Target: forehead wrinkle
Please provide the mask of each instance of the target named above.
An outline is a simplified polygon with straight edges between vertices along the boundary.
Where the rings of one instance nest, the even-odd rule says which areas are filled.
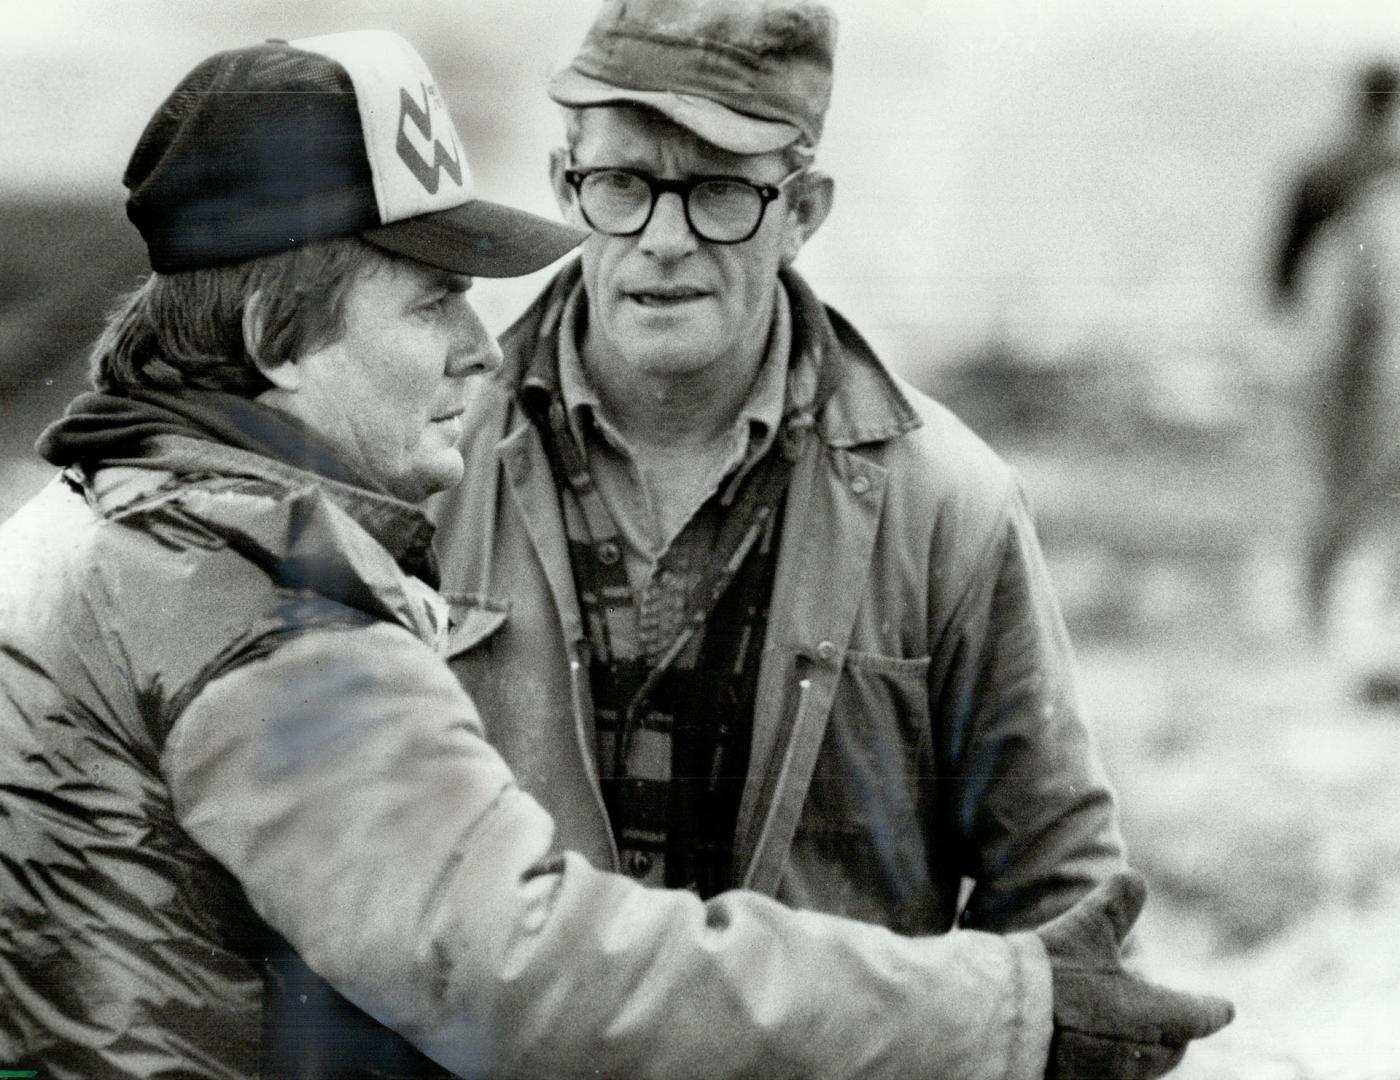
[[[651,172],[657,164],[681,166],[676,170],[682,175],[743,175],[770,158],[781,164],[781,154],[772,151],[754,155],[741,155],[714,145],[656,111],[638,104],[591,106],[581,110],[579,137],[573,152],[579,164],[600,164]],[[609,129],[616,136],[610,139],[598,133],[602,122],[609,114],[621,122]],[[584,156],[592,158],[606,155],[606,160],[582,162]]]

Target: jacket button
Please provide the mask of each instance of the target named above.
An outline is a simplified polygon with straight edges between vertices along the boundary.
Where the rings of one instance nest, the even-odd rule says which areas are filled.
[[[618,562],[620,555],[620,550],[617,544],[612,541],[605,541],[597,546],[597,556],[600,562],[606,566],[611,566]]]
[[[627,853],[625,859],[625,863],[628,873],[637,878],[645,877],[652,867],[652,858],[648,853],[634,850]]]
[[[835,658],[839,650],[833,641],[827,640],[823,640],[817,646],[816,651],[817,655],[821,660],[829,662]]]
[[[851,488],[853,492],[859,495],[864,494],[870,489],[870,480],[865,474],[856,474],[851,481]]]

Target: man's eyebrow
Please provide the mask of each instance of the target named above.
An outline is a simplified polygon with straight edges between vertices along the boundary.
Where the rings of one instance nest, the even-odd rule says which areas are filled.
[[[655,170],[651,162],[640,158],[627,158],[624,154],[618,157],[595,164],[574,166],[584,170],[617,169],[660,178],[662,173]],[[733,163],[700,162],[689,168],[679,170],[679,178],[734,177],[743,177],[742,169]]]
[[[574,167],[587,169],[608,168],[628,169],[641,172],[648,172],[649,161],[639,154],[605,154],[596,155],[599,159],[596,163],[584,164],[573,158]]]
[[[435,271],[430,276],[426,286],[430,290],[444,290],[450,293],[464,293],[470,289],[474,280],[471,276],[447,271]]]

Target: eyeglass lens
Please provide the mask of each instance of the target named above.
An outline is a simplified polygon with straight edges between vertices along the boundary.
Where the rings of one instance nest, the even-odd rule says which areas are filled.
[[[765,201],[757,189],[741,181],[720,178],[698,181],[685,192],[685,207],[691,226],[701,238],[718,242],[732,242],[745,239],[755,231],[764,211]],[[585,175],[579,188],[581,207],[590,224],[600,231],[617,235],[626,235],[641,231],[652,211],[655,197],[653,188],[642,176],[621,170],[603,169]]]

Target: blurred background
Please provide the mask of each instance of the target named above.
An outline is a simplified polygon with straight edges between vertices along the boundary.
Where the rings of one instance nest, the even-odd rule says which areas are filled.
[[[1240,1017],[1224,1034],[1192,1050],[1178,1075],[1199,1080],[1397,1080],[1400,1058],[1400,707],[1359,691],[1351,668],[1307,633],[1303,551],[1322,500],[1316,414],[1318,376],[1328,357],[1327,321],[1270,304],[1269,279],[1297,170],[1347,124],[1357,65],[1400,55],[1400,6],[1392,0],[1179,0],[1129,5],[1116,0],[837,0],[842,19],[836,90],[820,163],[838,179],[837,209],[798,262],[820,294],[854,321],[898,371],[955,409],[1023,472],[1082,661],[1085,697],[1121,797],[1131,853],[1154,887],[1140,930],[1143,963],[1165,979],[1234,997]],[[544,166],[560,125],[542,90],[549,74],[567,62],[594,10],[586,0],[323,0],[5,0],[0,58],[0,518],[50,475],[30,450],[35,434],[85,383],[85,349],[113,297],[140,278],[143,254],[122,213],[121,169],[147,117],[182,74],[211,51],[257,40],[369,26],[397,29],[417,44],[440,79],[484,195],[554,214]],[[541,284],[480,282],[473,295],[492,327],[502,330]]]

